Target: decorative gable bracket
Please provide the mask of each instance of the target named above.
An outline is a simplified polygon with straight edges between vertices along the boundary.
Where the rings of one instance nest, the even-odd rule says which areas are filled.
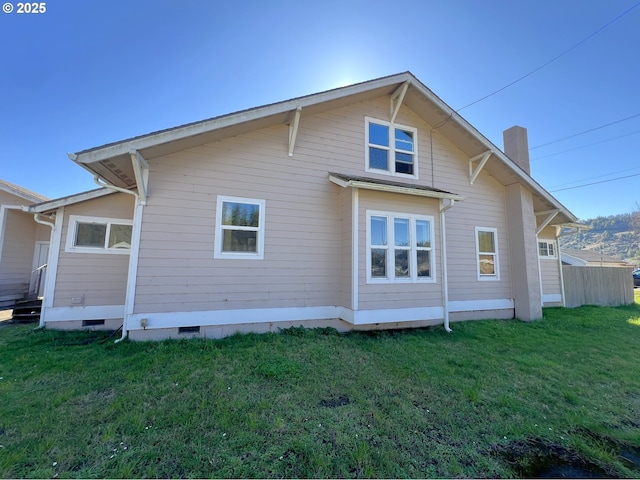
[[[138,193],[141,203],[145,206],[147,197],[149,164],[137,150],[129,152],[131,156],[135,178],[138,189]]]
[[[485,152],[475,156],[468,160],[469,162],[469,181],[470,185],[472,185],[486,164],[490,157],[494,153],[491,149]],[[474,162],[479,161],[477,166],[474,171]]]
[[[539,235],[542,231],[557,215],[560,211],[556,209],[554,210],[550,210],[538,212],[536,213],[536,217],[544,215],[548,215],[547,216],[543,222],[537,227],[536,231],[536,235]]]
[[[409,81],[406,81],[392,93],[390,97],[390,123],[394,123],[407,91],[410,83]]]
[[[299,125],[299,123],[302,107],[297,107],[292,116],[292,118],[289,124],[289,145],[288,156],[293,158],[293,154]]]

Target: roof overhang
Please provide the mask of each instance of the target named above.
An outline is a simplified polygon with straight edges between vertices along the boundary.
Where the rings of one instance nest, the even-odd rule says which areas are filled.
[[[31,203],[37,203],[42,202],[49,199],[46,197],[33,192],[19,186],[3,180],[0,180],[0,190],[1,190],[10,194],[18,197]]]
[[[84,192],[69,196],[63,197],[45,202],[29,206],[26,210],[30,213],[47,213],[56,210],[61,207],[78,203],[116,193],[114,190],[103,188],[93,190]]]
[[[434,126],[433,130],[444,136],[469,159],[481,157],[488,152],[492,154],[483,162],[483,169],[504,186],[519,182],[533,192],[534,211],[559,210],[551,224],[570,223],[578,221],[576,217],[527,173],[462,117],[408,71],[370,81],[225,115],[156,132],[72,154],[70,158],[78,164],[113,185],[129,189],[136,187],[135,173],[131,160],[131,152],[137,152],[148,160],[161,156],[278,124],[291,125],[294,118],[296,122],[303,122],[305,117],[351,104],[387,95],[391,99],[392,112],[401,103],[407,106],[428,123]],[[296,128],[290,128],[289,153],[292,153],[292,134],[294,143]]]
[[[426,197],[438,199],[446,199],[460,201],[464,200],[463,196],[437,189],[423,186],[405,183],[381,180],[372,178],[350,176],[333,173],[329,173],[329,179],[330,181],[344,188],[354,188],[410,195]]]

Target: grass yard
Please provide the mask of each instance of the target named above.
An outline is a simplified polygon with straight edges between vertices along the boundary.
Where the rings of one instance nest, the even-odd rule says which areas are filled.
[[[0,476],[7,477],[501,477],[582,475],[640,477],[640,304],[616,308],[547,309],[544,320],[528,324],[515,321],[479,321],[453,324],[450,335],[441,328],[341,335],[332,331],[291,329],[278,334],[236,336],[218,341],[196,340],[116,344],[104,334],[34,331],[32,325],[0,328]]]

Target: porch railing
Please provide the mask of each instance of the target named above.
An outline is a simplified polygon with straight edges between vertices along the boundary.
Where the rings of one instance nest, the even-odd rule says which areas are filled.
[[[29,294],[30,297],[37,297],[41,296],[41,287],[43,284],[47,267],[47,264],[43,264],[34,270],[31,275],[32,279],[31,285],[33,285],[33,287]]]

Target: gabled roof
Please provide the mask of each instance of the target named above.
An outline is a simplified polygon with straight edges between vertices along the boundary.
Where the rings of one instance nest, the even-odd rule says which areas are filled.
[[[30,203],[35,203],[44,201],[49,199],[48,198],[32,191],[26,189],[17,185],[11,183],[0,179],[0,190],[4,191],[28,201]]]
[[[74,204],[97,198],[114,193],[116,191],[106,188],[100,188],[64,197],[43,202],[28,207],[27,211],[31,213],[43,213],[55,210],[60,207]]]
[[[561,257],[563,262],[573,265],[592,265],[615,266],[632,266],[620,258],[614,256],[603,254],[590,250],[561,249]]]
[[[68,155],[72,160],[109,183],[122,188],[134,188],[136,184],[131,154],[137,151],[146,159],[179,151],[277,124],[290,124],[298,113],[300,122],[304,122],[305,117],[336,108],[382,96],[392,96],[403,89],[402,104],[407,106],[454,144],[470,159],[481,157],[488,152],[492,153],[482,169],[504,185],[518,182],[529,188],[533,192],[534,212],[559,211],[551,224],[564,224],[576,222],[577,218],[518,165],[422,83],[410,71],[378,79],[233,113],[156,132],[82,151]]]

